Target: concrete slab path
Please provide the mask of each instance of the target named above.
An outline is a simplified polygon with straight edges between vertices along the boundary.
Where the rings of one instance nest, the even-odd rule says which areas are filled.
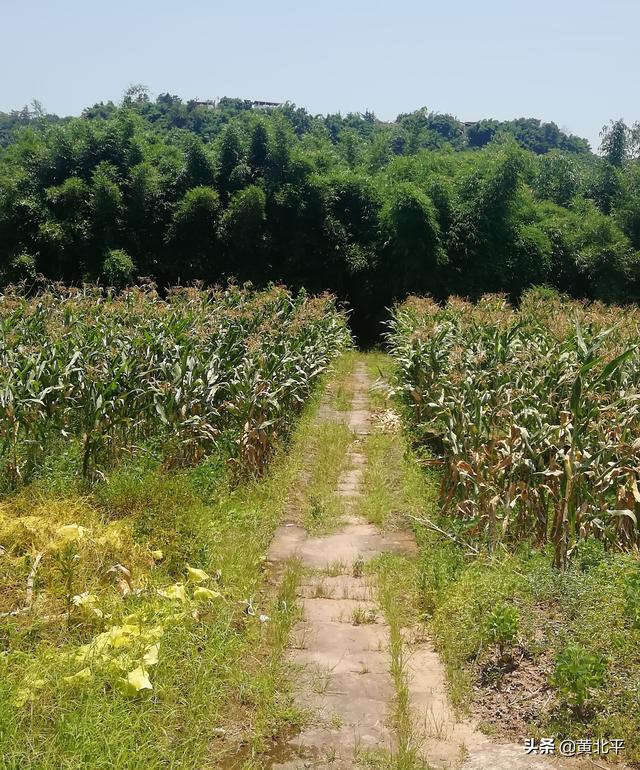
[[[274,567],[296,557],[310,573],[300,584],[298,592],[302,615],[291,636],[287,655],[295,673],[295,704],[311,715],[306,727],[277,752],[279,758],[268,765],[273,770],[350,770],[361,767],[368,752],[387,752],[391,769],[396,745],[392,715],[395,692],[390,670],[389,629],[376,597],[376,587],[371,578],[363,575],[362,564],[384,552],[416,554],[414,535],[406,531],[383,532],[354,513],[355,501],[363,493],[362,482],[366,461],[361,441],[372,430],[372,415],[368,395],[371,383],[363,362],[357,362],[352,377],[352,404],[348,412],[338,412],[326,402],[318,412],[318,419],[344,421],[354,434],[348,461],[335,493],[343,497],[345,516],[339,530],[323,536],[311,535],[294,520],[284,522],[277,531],[267,557]],[[559,766],[551,759],[527,756],[522,745],[497,743],[477,730],[471,722],[458,722],[448,704],[442,663],[425,636],[406,634],[407,672],[413,722],[413,734],[425,767],[467,770],[550,770]]]

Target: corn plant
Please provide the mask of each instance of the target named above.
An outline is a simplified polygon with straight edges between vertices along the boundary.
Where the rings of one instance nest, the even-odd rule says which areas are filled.
[[[552,542],[556,567],[565,568],[578,539],[595,536],[609,547],[625,549],[637,546],[640,509],[640,309],[618,308],[548,297],[533,290],[526,295],[517,311],[502,296],[486,295],[476,305],[454,298],[442,307],[428,299],[413,297],[394,309],[388,340],[397,365],[398,388],[418,440],[439,450],[442,470],[442,508],[465,522],[469,534],[484,538],[490,552],[506,541],[532,540],[541,545]]]
[[[350,340],[344,316],[330,296],[311,298],[302,293],[296,298],[279,286],[261,292],[230,286],[226,289],[175,288],[162,299],[152,286],[138,287],[117,295],[94,286],[74,289],[56,285],[29,299],[12,290],[0,296],[0,457],[8,483],[13,487],[29,476],[63,440],[77,443],[83,476],[93,479],[124,450],[153,439],[173,449],[173,462],[195,463],[225,442],[239,473],[262,474],[274,446],[309,395],[315,381]]]

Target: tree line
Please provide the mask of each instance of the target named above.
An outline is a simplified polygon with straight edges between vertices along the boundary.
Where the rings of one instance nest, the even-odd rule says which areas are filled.
[[[187,102],[167,93],[152,101],[144,88],[130,88],[120,104],[95,104],[76,119],[47,115],[40,105],[0,116],[0,283],[34,282],[37,276],[73,283],[88,280],[122,286],[151,275],[161,286],[197,280],[214,283],[231,277],[261,285],[274,280],[313,291],[331,290],[352,304],[356,329],[361,335],[374,334],[385,308],[410,292],[430,293],[438,299],[454,294],[475,298],[486,292],[507,292],[515,301],[530,284],[545,284],[575,296],[621,302],[640,298],[640,131],[618,119],[603,130],[600,156],[592,153],[586,140],[561,132],[555,124],[526,119],[503,122],[485,120],[470,124],[423,109],[383,123],[373,113],[315,116],[290,104],[264,111],[241,99],[224,99],[215,105]]]

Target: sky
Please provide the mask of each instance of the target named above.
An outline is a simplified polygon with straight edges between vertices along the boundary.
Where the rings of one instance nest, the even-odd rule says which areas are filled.
[[[292,102],[314,113],[374,111],[384,121],[422,107],[453,114],[460,119],[535,117],[556,122],[561,128],[587,138],[596,149],[600,130],[607,121],[621,117],[630,123],[640,118],[637,90],[640,17],[639,0],[477,0],[385,0],[295,0],[245,1],[89,0],[0,0],[0,110],[16,109],[37,98],[49,112],[71,116],[97,101],[119,100],[127,86],[138,82],[149,87],[153,96],[165,92],[188,98],[208,99],[224,96]]]

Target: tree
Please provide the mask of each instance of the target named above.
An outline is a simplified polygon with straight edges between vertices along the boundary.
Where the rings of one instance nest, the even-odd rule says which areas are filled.
[[[208,187],[196,187],[187,191],[181,200],[177,203],[169,233],[169,239],[174,257],[173,280],[190,280],[201,277],[215,280],[219,273],[220,264],[215,264],[214,259],[219,250],[218,235],[218,227],[220,216],[220,197],[215,189]]]
[[[269,137],[267,127],[264,121],[260,120],[254,126],[251,137],[248,162],[254,179],[263,177],[266,171],[269,152]]]
[[[122,99],[122,107],[129,107],[147,104],[150,100],[150,95],[149,88],[142,84],[132,84],[124,91]]]
[[[569,156],[554,150],[540,157],[537,166],[537,171],[534,183],[534,188],[539,196],[565,206],[569,204],[578,191],[580,182],[578,170],[575,161]]]
[[[632,154],[634,138],[633,133],[622,119],[618,119],[609,123],[603,127],[600,133],[601,140],[600,151],[604,158],[612,165],[620,168]]]
[[[273,138],[270,142],[269,147],[267,169],[267,179],[270,184],[283,184],[287,179],[291,165],[292,155],[292,150],[295,140],[292,132],[284,120],[278,119],[275,123]]]
[[[613,212],[613,217],[630,240],[633,249],[640,250],[640,167],[639,163],[630,164],[620,180],[620,187]]]
[[[448,248],[453,270],[450,274],[450,290],[461,295],[478,296],[489,291],[510,291],[513,277],[511,257],[518,234],[518,215],[524,163],[523,154],[513,139],[508,139],[501,144],[494,146],[474,171],[465,179],[459,202],[454,211],[449,237]]]
[[[182,184],[187,188],[202,186],[213,186],[215,182],[215,173],[213,161],[208,155],[202,142],[193,136],[187,146],[185,152],[185,159],[184,170],[182,176]]]
[[[36,261],[34,256],[24,251],[9,259],[5,267],[0,270],[0,278],[5,285],[21,283],[23,281],[33,281],[36,277]]]
[[[93,273],[97,265],[95,261],[98,255],[117,245],[123,211],[123,196],[117,181],[117,175],[114,168],[110,164],[103,162],[98,165],[92,175],[90,190],[92,243],[95,253],[89,256],[89,262],[86,266],[89,271]]]
[[[346,129],[341,132],[338,146],[342,155],[349,166],[352,169],[361,164],[361,159],[363,155],[363,144],[357,133],[354,129]]]
[[[108,251],[102,265],[102,275],[108,285],[118,288],[122,288],[131,283],[135,277],[136,273],[135,266],[132,259],[124,250],[118,249]]]
[[[436,209],[431,200],[411,183],[400,183],[391,190],[382,213],[381,224],[385,239],[384,249],[383,278],[392,289],[392,296],[397,299],[409,292],[430,292],[438,295],[442,287],[441,269],[447,262],[446,253],[442,247]]]
[[[238,177],[238,170],[244,157],[244,152],[239,132],[234,124],[230,124],[224,131],[221,138],[218,155],[218,186],[223,200],[226,201],[231,194],[242,186]]]
[[[251,185],[233,194],[222,218],[221,230],[227,256],[225,263],[228,274],[242,279],[261,280],[268,279],[262,261],[265,237],[266,213],[266,197],[264,192],[258,185]]]
[[[123,285],[139,274],[153,276],[160,286],[196,279],[214,282],[228,274],[260,283],[277,280],[312,291],[333,290],[354,307],[353,322],[361,338],[376,332],[390,302],[409,291],[430,291],[441,299],[451,292],[474,297],[484,292],[507,291],[515,301],[527,284],[546,282],[578,296],[637,299],[640,285],[637,251],[640,246],[640,163],[636,160],[640,128],[617,121],[606,127],[602,157],[590,154],[587,142],[539,119],[487,120],[465,126],[452,116],[421,109],[385,124],[371,112],[314,116],[292,104],[257,112],[248,100],[223,98],[216,105],[185,101],[167,92],[152,101],[145,87],[131,87],[120,105],[101,103],[87,109],[81,118],[59,119],[35,105],[0,116],[0,202],[0,282],[38,274],[70,282],[99,279]]]
[[[573,255],[578,273],[583,280],[586,294],[590,297],[610,302],[618,302],[623,300],[631,280],[637,274],[638,256],[634,254],[627,238],[613,220],[601,212],[590,202],[581,203],[573,228],[567,233],[567,240]]]
[[[586,197],[594,201],[601,211],[605,214],[610,214],[623,189],[622,172],[619,167],[603,159],[596,159],[585,175],[584,185]]]

